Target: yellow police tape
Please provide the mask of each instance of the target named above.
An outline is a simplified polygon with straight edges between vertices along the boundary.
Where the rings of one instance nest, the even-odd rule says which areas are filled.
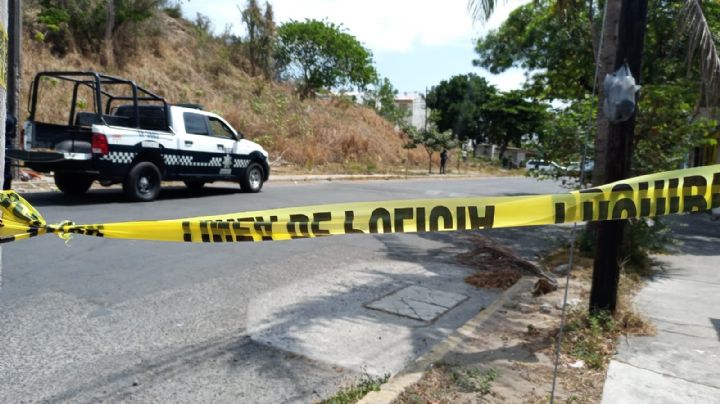
[[[3,192],[0,201],[2,216],[0,223],[0,242],[9,242],[52,232],[67,239],[72,233],[110,238],[186,242],[229,242],[279,240],[357,233],[412,233],[556,224],[573,222],[661,216],[675,213],[703,211],[720,206],[720,165],[715,165],[665,172],[637,177],[594,188],[562,194],[498,197],[475,197],[347,203],[285,208],[171,220],[130,222],[84,225],[77,225],[70,222],[48,225],[37,210],[15,192],[9,191]]]

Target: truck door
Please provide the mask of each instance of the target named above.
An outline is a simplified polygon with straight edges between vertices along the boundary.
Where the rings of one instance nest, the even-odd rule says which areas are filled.
[[[236,137],[234,133],[225,122],[218,118],[213,116],[207,116],[211,136],[215,141],[218,148],[223,147],[224,149],[224,153],[222,157],[221,164],[217,169],[216,174],[222,176],[227,176],[231,175],[234,168],[236,168],[235,159],[238,157],[235,155]]]
[[[183,118],[185,129],[185,133],[180,141],[180,148],[184,154],[179,159],[179,174],[211,177],[220,175],[220,170],[223,166],[223,162],[228,153],[228,147],[231,151],[234,141],[213,136],[210,128],[210,124],[206,115],[193,112],[183,112]]]

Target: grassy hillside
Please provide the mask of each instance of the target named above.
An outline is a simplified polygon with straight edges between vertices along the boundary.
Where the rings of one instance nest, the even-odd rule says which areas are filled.
[[[43,70],[95,70],[131,79],[166,98],[171,103],[192,102],[201,104],[207,109],[221,114],[237,129],[269,150],[275,168],[285,168],[307,172],[391,172],[404,167],[408,156],[412,167],[426,167],[427,155],[421,150],[413,150],[409,153],[402,147],[407,138],[371,109],[357,105],[345,97],[300,101],[288,85],[273,83],[250,77],[232,63],[228,48],[219,39],[210,37],[182,18],[173,18],[160,11],[146,23],[144,34],[133,39],[134,45],[122,59],[109,66],[103,66],[99,55],[70,52],[62,57],[52,54],[48,43],[37,40],[31,24],[27,24],[23,44],[23,81],[22,106],[26,105],[29,85],[36,72]],[[42,94],[43,109],[49,118],[64,119],[68,110],[70,95],[64,88],[50,88]],[[27,8],[25,19],[32,21],[32,9]]]

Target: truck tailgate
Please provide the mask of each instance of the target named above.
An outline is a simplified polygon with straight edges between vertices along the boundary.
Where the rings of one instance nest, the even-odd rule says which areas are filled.
[[[26,133],[30,141],[30,149],[34,151],[41,151],[39,150],[73,153],[91,153],[91,129],[82,127],[60,125],[36,122],[30,124],[30,133]]]

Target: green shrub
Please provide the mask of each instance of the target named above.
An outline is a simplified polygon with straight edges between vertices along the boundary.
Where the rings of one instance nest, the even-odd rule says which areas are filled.
[[[52,52],[61,57],[71,51],[76,51],[87,54],[100,52],[104,42],[107,25],[107,2],[102,0],[41,0],[38,5],[39,9],[34,29],[42,35],[35,35],[36,38],[43,37],[44,41],[50,45]],[[133,38],[137,35],[138,24],[150,18],[159,7],[160,0],[116,0],[114,4],[114,18],[111,24],[111,31],[114,39]],[[114,44],[116,49],[122,49],[125,53],[132,44],[122,40],[122,43]]]

